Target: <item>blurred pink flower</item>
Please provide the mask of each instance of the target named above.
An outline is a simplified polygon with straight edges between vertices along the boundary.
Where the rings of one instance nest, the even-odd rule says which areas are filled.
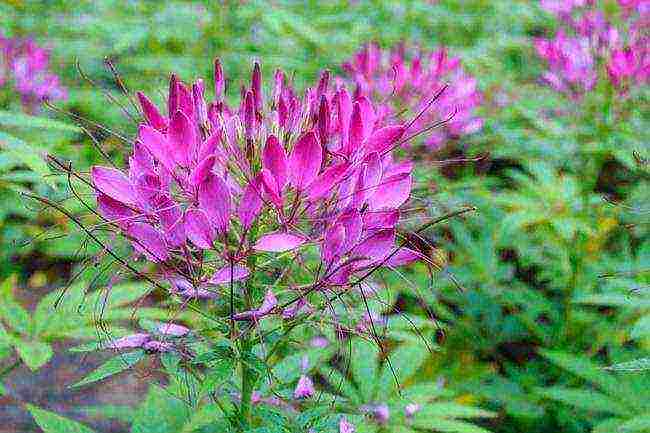
[[[432,52],[421,51],[401,44],[389,52],[381,49],[375,44],[369,43],[344,64],[343,68],[358,87],[356,94],[368,96],[385,102],[377,107],[376,115],[380,120],[396,115],[414,116],[414,121],[410,128],[412,132],[422,131],[436,123],[449,119],[443,128],[434,129],[427,134],[424,144],[435,150],[444,146],[450,140],[481,130],[484,121],[474,113],[483,98],[478,88],[476,79],[464,71],[458,57],[450,57],[446,48],[442,47]],[[447,83],[448,87],[431,105],[431,98],[443,89]]]
[[[50,71],[50,51],[38,45],[31,38],[6,38],[0,35],[0,87],[10,81],[15,89],[21,96],[22,102],[28,109],[33,110],[37,105],[46,100],[58,100],[67,98],[67,90],[61,85],[59,77]]]

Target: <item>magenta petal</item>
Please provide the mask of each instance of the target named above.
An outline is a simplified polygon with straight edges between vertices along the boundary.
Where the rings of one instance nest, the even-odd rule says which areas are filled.
[[[346,239],[346,234],[344,226],[340,224],[335,224],[325,231],[325,237],[322,246],[322,251],[321,255],[324,262],[329,264],[335,260],[341,251]]]
[[[174,247],[177,247],[185,243],[186,238],[186,234],[184,226],[183,215],[179,204],[175,202],[165,195],[159,199],[158,214],[165,237],[168,243]]]
[[[262,305],[256,310],[259,315],[265,315],[271,312],[277,305],[277,298],[271,290],[268,290],[265,295]]]
[[[353,108],[351,98],[344,86],[337,93],[336,103],[338,119],[338,130],[340,134],[341,140],[340,146],[342,151],[349,155],[349,149],[347,149],[348,139],[350,124],[350,120]]]
[[[233,315],[234,320],[257,320],[270,313],[277,305],[277,300],[274,294],[271,290],[268,290],[266,294],[262,304],[259,308],[252,310],[246,311]]]
[[[270,135],[263,150],[262,159],[263,168],[269,170],[276,180],[280,191],[283,189],[287,181],[288,162],[285,150],[274,135]]]
[[[347,253],[351,249],[355,247],[361,238],[362,228],[362,219],[359,211],[355,209],[351,209],[340,215],[336,222],[345,228],[346,238],[341,250],[343,254]]]
[[[416,261],[426,258],[423,254],[405,247],[399,249],[396,253],[391,255],[391,257],[387,259],[385,265],[395,267],[407,265]]]
[[[353,105],[352,115],[351,116],[349,128],[349,138],[347,150],[346,154],[352,154],[353,152],[361,147],[363,141],[364,129],[363,121],[360,107],[358,102],[355,102]]]
[[[190,150],[195,148],[195,133],[194,128],[187,116],[182,111],[176,111],[172,116],[170,121],[168,134],[171,153],[174,161],[180,166],[188,167],[192,157]]]
[[[299,379],[296,387],[294,391],[294,398],[296,399],[307,398],[313,396],[315,392],[314,386],[312,381],[309,377],[305,375],[301,375]]]
[[[149,125],[155,129],[162,132],[166,129],[167,125],[167,121],[160,113],[156,106],[141,92],[136,92],[137,96],[143,112],[143,114]]]
[[[276,252],[282,252],[294,249],[300,246],[306,242],[306,239],[302,236],[289,233],[270,233],[259,238],[254,247],[257,251]]]
[[[349,164],[345,162],[329,167],[315,179],[307,188],[307,195],[310,201],[315,201],[324,197],[335,188],[337,184],[349,168]]]
[[[205,212],[199,209],[189,209],[185,212],[184,219],[184,226],[186,234],[190,241],[196,246],[202,249],[211,249],[215,236],[209,220]]]
[[[374,195],[368,199],[368,205],[371,210],[397,208],[403,204],[409,198],[411,190],[412,180],[411,176],[408,174],[401,174],[382,179],[378,188]]]
[[[354,249],[351,255],[365,259],[360,263],[364,266],[381,261],[389,254],[390,254],[394,244],[395,232],[393,229],[383,229],[372,234],[361,241],[359,243]]]
[[[210,284],[219,285],[223,285],[230,284],[231,280],[233,281],[241,281],[247,279],[250,274],[249,270],[245,267],[240,265],[233,265],[231,273],[231,267],[228,263],[227,265],[220,269],[215,272],[209,281]]]
[[[169,258],[169,252],[161,233],[150,225],[145,223],[134,223],[129,227],[128,234],[133,238],[132,245],[137,251],[143,254],[150,260],[156,262],[163,262]]]
[[[266,169],[262,169],[261,173],[261,177],[262,183],[264,190],[271,200],[278,208],[282,208],[283,202],[278,186],[277,181],[270,171]]]
[[[261,175],[253,179],[246,188],[241,198],[238,210],[238,215],[242,226],[246,229],[250,228],[251,224],[259,214],[263,205],[263,201],[261,195],[262,194]]]
[[[127,176],[119,170],[111,168],[99,166],[93,166],[91,170],[91,175],[92,181],[96,189],[106,195],[118,201],[128,205],[136,205],[138,200],[136,192],[131,182]]]
[[[126,229],[136,214],[132,209],[124,205],[123,203],[113,199],[105,194],[99,193],[97,199],[98,210],[99,214],[107,220],[116,224],[123,229]]]
[[[231,208],[231,200],[230,193],[226,184],[220,177],[210,174],[206,180],[199,185],[198,196],[200,207],[206,214],[218,231],[222,233],[226,232],[228,228]]]
[[[388,126],[377,130],[372,133],[365,143],[365,152],[369,153],[372,152],[377,152],[381,154],[391,149],[396,146],[399,139],[404,135],[405,127],[401,125],[396,126]]]
[[[180,337],[184,336],[189,333],[189,329],[184,326],[171,323],[164,323],[158,326],[158,330],[161,334],[174,337]]]
[[[137,348],[141,347],[151,339],[150,335],[145,333],[139,333],[130,335],[116,339],[109,342],[107,346],[114,349],[120,349]]]
[[[177,82],[178,102],[178,107],[177,111],[182,111],[187,117],[189,119],[195,120],[194,104],[191,90],[181,82],[179,81]],[[171,115],[174,113],[170,113],[170,117]]]
[[[200,162],[192,171],[189,178],[190,184],[194,186],[197,186],[207,179],[208,175],[210,175],[215,164],[216,158],[214,155],[207,157]]]
[[[366,212],[363,217],[363,229],[367,231],[386,228],[394,228],[399,220],[400,212],[396,209],[390,209],[392,210]]]
[[[158,161],[172,174],[175,166],[175,165],[170,146],[166,138],[158,131],[146,125],[141,125],[139,129],[139,140],[154,158]]]
[[[317,176],[321,166],[322,160],[322,150],[313,131],[310,131],[302,136],[297,142],[294,147],[289,158],[289,175],[293,184],[298,190],[302,190],[312,182]]]

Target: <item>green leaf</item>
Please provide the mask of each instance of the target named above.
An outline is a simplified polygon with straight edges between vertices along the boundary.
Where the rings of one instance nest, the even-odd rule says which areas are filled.
[[[438,432],[461,433],[490,433],[489,431],[475,425],[461,421],[455,420],[431,417],[416,413],[411,425],[416,428],[428,429],[432,429]]]
[[[54,188],[57,187],[51,178],[51,173],[48,166],[40,152],[35,148],[20,139],[16,137],[0,131],[0,147],[4,148],[15,158],[24,164],[32,170],[40,174],[47,183]]]
[[[571,389],[559,387],[552,387],[548,388],[537,388],[536,392],[547,398],[562,402],[571,406],[577,407],[588,411],[605,413],[619,415],[625,415],[630,412],[618,402],[595,390]]]
[[[18,340],[16,343],[16,348],[20,357],[31,370],[36,370],[49,361],[53,354],[52,347],[47,343],[39,341],[28,341]]]
[[[632,372],[645,371],[650,370],[650,358],[642,358],[631,361],[615,364],[606,368],[606,370],[615,371],[621,371]]]
[[[144,351],[140,350],[135,351],[123,354],[119,354],[107,361],[81,380],[70,387],[73,388],[82,386],[99,381],[128,369],[141,360],[144,356]]]
[[[142,405],[138,409],[134,421],[131,428],[131,433],[176,433],[182,430],[190,415],[191,408],[187,406],[181,398],[170,394],[167,390],[155,385],[151,385],[146,398]]]
[[[642,415],[631,419],[619,425],[618,429],[617,431],[621,433],[633,432],[637,432],[644,433],[650,431],[650,415]]]
[[[39,129],[50,129],[74,132],[81,132],[80,128],[76,126],[56,120],[43,117],[38,117],[16,112],[11,112],[0,110],[0,125],[6,126]]]
[[[94,433],[94,431],[88,427],[75,421],[70,420],[59,415],[39,408],[35,406],[27,404],[27,408],[34,418],[39,427],[43,430],[44,433]]]
[[[17,331],[25,335],[30,335],[31,322],[29,314],[22,306],[15,301],[12,291],[15,283],[15,277],[11,277],[4,280],[0,286],[0,318],[6,319],[7,324]]]
[[[442,402],[440,403],[434,403],[424,406],[421,410],[423,416],[439,418],[480,418],[495,417],[494,413],[470,406],[449,402]]]

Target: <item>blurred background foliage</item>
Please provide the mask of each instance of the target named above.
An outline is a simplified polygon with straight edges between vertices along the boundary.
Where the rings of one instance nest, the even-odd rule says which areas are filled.
[[[228,93],[236,96],[255,58],[261,60],[267,83],[277,66],[291,72],[299,87],[314,81],[323,67],[340,72],[339,65],[369,40],[388,48],[403,39],[429,49],[444,44],[478,80],[485,97],[480,113],[485,119],[484,129],[439,153],[417,155],[424,160],[484,155],[478,163],[445,165],[419,172],[417,197],[434,216],[467,203],[478,211],[429,235],[443,270],[432,279],[418,267],[386,277],[393,289],[408,282],[423,292],[430,313],[442,326],[435,334],[438,350],[426,358],[412,381],[443,383],[456,403],[472,403],[492,416],[477,422],[485,429],[501,433],[650,431],[650,375],[642,370],[650,348],[650,170],[647,163],[650,129],[647,86],[622,99],[603,84],[579,101],[569,100],[538,83],[543,64],[535,57],[531,38],[554,32],[555,21],[533,1],[488,0],[444,1],[271,1],[223,2],[11,1],[0,3],[0,28],[5,36],[30,36],[52,49],[52,65],[69,90],[68,100],[54,104],[74,117],[42,107],[36,115],[57,119],[46,125],[19,117],[20,101],[5,87],[0,90],[0,203],[0,306],[0,366],[11,366],[15,351],[29,367],[37,369],[51,360],[53,342],[63,339],[69,322],[41,312],[46,308],[34,300],[64,284],[96,250],[82,247],[82,235],[55,236],[67,222],[21,197],[20,191],[33,191],[63,200],[65,179],[47,175],[48,169],[24,156],[51,152],[83,170],[101,159],[88,134],[119,161],[125,157],[118,135],[131,136],[137,126],[124,115],[119,104],[127,104],[104,60],[111,60],[127,87],[161,98],[170,72],[175,71],[185,80],[210,77],[212,59],[219,55],[230,78]],[[59,403],[27,401],[79,418],[80,412]],[[447,431],[475,431],[471,425],[445,427],[442,423],[422,426]],[[90,317],[71,338],[84,341],[93,322]],[[92,270],[83,272],[81,285],[94,286]],[[5,385],[0,392],[11,397],[7,402],[16,405],[17,396]],[[108,428],[86,413],[82,418],[98,428]],[[616,10],[616,2],[604,2],[605,11]],[[118,299],[114,319],[124,318]],[[19,432],[37,428],[27,421]],[[109,92],[116,101],[108,101],[102,93]],[[52,329],[38,321],[53,321]],[[152,307],[151,318],[161,315]]]

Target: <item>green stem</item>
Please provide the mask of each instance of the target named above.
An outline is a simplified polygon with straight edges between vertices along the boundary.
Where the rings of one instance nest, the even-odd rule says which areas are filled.
[[[254,376],[255,372],[251,371],[248,362],[252,347],[250,341],[244,337],[241,343],[241,360],[240,362],[242,378],[242,385],[240,413],[242,424],[243,425],[249,428],[251,420],[251,404],[254,382]]]

